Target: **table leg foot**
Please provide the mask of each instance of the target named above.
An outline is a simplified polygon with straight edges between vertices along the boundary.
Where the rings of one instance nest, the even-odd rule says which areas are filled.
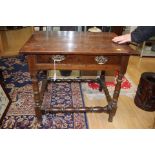
[[[40,122],[42,121],[42,114],[40,108],[41,107],[36,107],[35,110],[35,114],[37,118],[37,121]]]
[[[113,108],[110,112],[109,110],[109,116],[108,121],[111,122],[113,121],[113,117],[115,116],[117,108]]]

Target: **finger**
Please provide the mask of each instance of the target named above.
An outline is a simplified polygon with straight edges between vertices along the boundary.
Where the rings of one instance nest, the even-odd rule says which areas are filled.
[[[123,36],[118,36],[120,37],[116,37],[111,40],[115,42],[119,42],[125,39],[124,38]]]
[[[122,44],[128,42],[128,40],[126,39],[119,41],[118,44]]]
[[[115,38],[111,40],[114,42],[119,42],[121,40],[117,38]]]

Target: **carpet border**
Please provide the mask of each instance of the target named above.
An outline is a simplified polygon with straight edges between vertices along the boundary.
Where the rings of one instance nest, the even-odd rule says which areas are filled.
[[[79,83],[81,96],[82,97],[82,101],[84,108],[85,106],[84,95],[83,95],[81,83]],[[89,129],[89,127],[87,115],[85,112],[84,114],[86,122],[86,129]]]

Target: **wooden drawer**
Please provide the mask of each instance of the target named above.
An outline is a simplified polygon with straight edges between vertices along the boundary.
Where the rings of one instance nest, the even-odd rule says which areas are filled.
[[[120,64],[121,60],[121,56],[108,56],[108,55],[100,57],[101,56],[93,55],[63,55],[65,59],[59,62],[56,63],[59,64],[66,64],[81,65],[81,64],[86,65],[96,65],[101,64],[99,65],[103,64],[104,66],[104,64],[108,65],[108,64],[112,65],[116,65]],[[39,55],[35,56],[37,57],[37,63],[44,63],[48,64],[46,63],[54,64],[54,62],[52,58],[55,55]],[[97,60],[100,60],[104,63],[102,63],[99,61]]]

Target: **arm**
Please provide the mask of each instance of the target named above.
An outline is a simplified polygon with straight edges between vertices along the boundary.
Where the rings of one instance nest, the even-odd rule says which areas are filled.
[[[150,37],[155,36],[155,26],[140,26],[138,27],[132,32],[131,33],[120,36],[114,37],[112,40],[112,41],[117,43],[120,44],[128,42],[132,42],[131,41],[133,42],[140,43],[149,39]]]
[[[149,39],[150,37],[155,36],[155,26],[140,26],[136,28],[131,34],[131,41],[138,43],[140,43]]]

